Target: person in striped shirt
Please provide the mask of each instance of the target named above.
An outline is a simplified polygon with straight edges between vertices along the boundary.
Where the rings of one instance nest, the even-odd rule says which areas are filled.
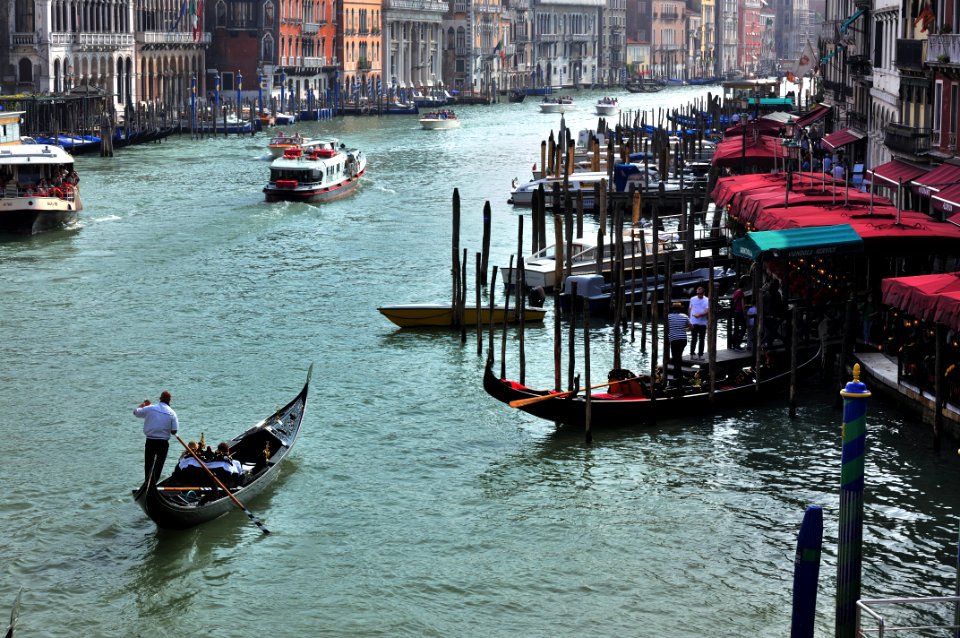
[[[675,380],[679,386],[682,382],[682,354],[687,344],[687,334],[691,329],[689,317],[684,311],[682,302],[672,302],[671,311],[666,318],[668,338],[671,356],[675,370]]]

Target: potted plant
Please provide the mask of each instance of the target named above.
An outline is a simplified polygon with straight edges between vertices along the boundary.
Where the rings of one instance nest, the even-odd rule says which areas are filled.
[[[939,34],[948,34],[952,33],[952,25],[948,23],[943,23],[940,28]]]
[[[950,61],[950,57],[947,53],[942,53],[937,56],[937,62],[942,63],[949,63]]]

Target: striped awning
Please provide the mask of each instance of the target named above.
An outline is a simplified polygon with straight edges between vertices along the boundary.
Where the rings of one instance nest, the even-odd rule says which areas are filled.
[[[945,213],[946,215],[951,216],[955,213],[960,214],[960,184],[956,184],[943,189],[937,193],[931,195],[931,204],[934,209]]]
[[[928,197],[960,182],[960,166],[949,164],[942,164],[921,176],[911,181],[911,189],[920,195]]]
[[[911,181],[918,178],[928,172],[927,168],[918,167],[900,160],[895,159],[867,171],[868,175],[876,178],[874,182],[881,186],[891,186],[896,187],[901,184],[909,185]]]
[[[818,105],[796,119],[796,125],[799,127],[805,127],[827,116],[831,110],[831,106],[824,104],[818,104]]]
[[[845,128],[827,135],[822,140],[822,144],[833,150],[836,150],[847,145],[858,141],[864,137],[861,133],[855,131],[849,128]]]

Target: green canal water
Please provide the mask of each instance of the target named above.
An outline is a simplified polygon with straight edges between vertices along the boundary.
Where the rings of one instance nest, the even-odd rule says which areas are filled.
[[[821,504],[825,511],[825,541],[818,602],[818,635],[833,635],[841,412],[834,407],[841,380],[805,379],[797,419],[790,420],[780,399],[715,416],[663,422],[648,429],[605,428],[586,446],[582,436],[514,411],[484,395],[475,340],[445,330],[401,332],[376,311],[379,305],[444,300],[450,295],[451,193],[459,187],[463,212],[461,244],[473,254],[481,249],[482,205],[489,200],[493,213],[492,264],[505,265],[516,244],[518,211],[506,204],[512,178],[527,179],[541,142],[560,122],[527,103],[459,108],[461,130],[422,132],[414,117],[349,118],[295,127],[307,134],[331,134],[368,153],[369,172],[353,197],[320,206],[263,203],[267,134],[193,141],[186,137],[77,161],[85,204],[79,229],[0,242],[0,397],[3,461],[0,465],[0,611],[23,589],[20,626],[23,636],[619,636],[788,635],[796,535],[806,504]],[[169,388],[186,437],[220,441],[242,431],[294,396],[312,362],[316,367],[302,436],[276,485],[249,506],[275,533],[265,537],[239,512],[187,532],[159,532],[129,498],[142,477],[142,434],[131,408]],[[863,596],[948,595],[954,591],[960,473],[953,451],[933,452],[928,429],[870,399]],[[528,383],[552,382],[552,329],[531,326],[525,336]],[[679,107],[707,91],[679,87],[658,94],[621,96],[627,108]],[[593,323],[594,375],[612,361],[613,328]],[[596,122],[588,105],[603,94],[583,92],[566,122],[575,130]],[[646,355],[626,338],[624,366],[645,370]],[[516,375],[519,342],[512,331],[507,342],[508,374]]]

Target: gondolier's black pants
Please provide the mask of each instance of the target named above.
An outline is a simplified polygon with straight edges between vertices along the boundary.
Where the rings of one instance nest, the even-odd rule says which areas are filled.
[[[150,475],[151,468],[153,468],[153,477],[154,481],[158,481],[168,452],[169,445],[168,441],[147,438],[145,445],[145,483]]]
[[[682,386],[682,354],[687,344],[686,339],[670,341],[671,356],[675,371],[675,383]],[[669,376],[667,372],[665,377]]]

